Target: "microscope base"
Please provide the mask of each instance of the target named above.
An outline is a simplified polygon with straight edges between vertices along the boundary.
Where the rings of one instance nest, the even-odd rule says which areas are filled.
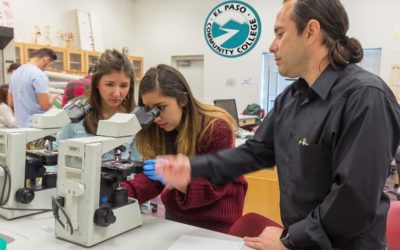
[[[99,243],[142,225],[142,219],[137,199],[135,202],[129,204],[121,207],[116,208],[112,210],[116,218],[115,223],[108,225],[110,226],[104,227],[95,225],[93,221],[94,213],[94,210],[88,217],[86,213],[81,217],[84,221],[79,221],[78,229],[74,231],[71,236],[70,232],[61,227],[59,223],[56,223],[55,231],[56,237],[61,239],[81,245],[87,247],[89,247]]]
[[[52,206],[51,201],[52,196],[55,196],[56,192],[56,188],[47,189],[35,191],[35,196],[33,200],[28,204],[24,204],[16,201],[13,194],[11,195],[7,203],[3,207],[5,208],[0,208],[0,216],[6,219],[13,219],[29,215],[40,213],[45,211],[31,211],[17,210],[13,210],[3,209],[6,208],[31,209],[47,209],[51,210]]]

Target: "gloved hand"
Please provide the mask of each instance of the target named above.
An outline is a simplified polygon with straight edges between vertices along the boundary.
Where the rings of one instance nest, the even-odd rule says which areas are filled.
[[[159,181],[165,185],[168,183],[163,179],[163,177],[157,174],[155,170],[156,162],[157,161],[153,159],[151,160],[145,160],[144,163],[143,168],[143,172],[149,179]]]

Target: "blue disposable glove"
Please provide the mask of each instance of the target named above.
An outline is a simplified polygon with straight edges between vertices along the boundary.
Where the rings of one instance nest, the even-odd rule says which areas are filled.
[[[163,177],[157,174],[155,170],[156,162],[157,161],[153,159],[151,160],[145,160],[144,163],[143,168],[143,172],[148,178],[152,180],[159,181],[165,185],[168,183],[163,179]]]

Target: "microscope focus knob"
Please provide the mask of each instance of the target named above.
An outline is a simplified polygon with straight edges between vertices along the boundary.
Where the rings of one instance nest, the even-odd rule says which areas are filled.
[[[106,216],[106,222],[110,223],[111,224],[112,224],[116,222],[116,218],[112,211],[110,209],[111,213],[108,213]]]
[[[28,204],[33,200],[35,195],[33,190],[32,190],[28,188],[22,188],[18,189],[15,195],[15,197],[16,201],[21,203]]]
[[[105,227],[108,226],[116,221],[116,218],[111,209],[112,208],[106,207],[101,207],[97,209],[96,210],[94,216],[94,222],[96,225]]]
[[[41,176],[45,174],[46,170],[47,169],[43,166],[42,165],[39,169],[38,167],[38,172]]]

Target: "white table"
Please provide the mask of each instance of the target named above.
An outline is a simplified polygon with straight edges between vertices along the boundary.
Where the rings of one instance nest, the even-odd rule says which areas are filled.
[[[158,250],[167,249],[182,235],[186,235],[237,241],[243,240],[237,237],[180,223],[157,218],[151,216],[143,215],[143,225],[139,227],[91,247],[90,249],[101,250],[125,250],[129,249],[148,250]],[[56,238],[54,234],[54,226],[55,222],[51,212],[39,214],[11,220],[6,220],[0,217],[0,234],[16,239],[7,245],[7,250],[22,250],[26,249],[41,250],[65,250],[88,249],[84,247]],[[251,249],[245,246],[243,249]],[[189,246],[186,250],[191,250]]]
[[[240,145],[245,143],[247,139],[241,138],[235,138],[235,145],[236,147],[240,146]]]

